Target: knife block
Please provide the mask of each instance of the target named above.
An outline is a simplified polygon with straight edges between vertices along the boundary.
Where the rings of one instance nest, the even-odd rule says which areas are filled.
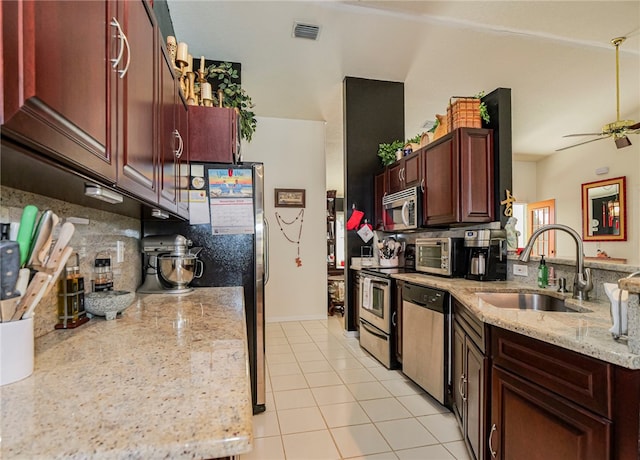
[[[4,385],[16,382],[30,376],[33,372],[34,366],[34,328],[33,317],[30,318],[14,321],[0,323],[0,385]]]

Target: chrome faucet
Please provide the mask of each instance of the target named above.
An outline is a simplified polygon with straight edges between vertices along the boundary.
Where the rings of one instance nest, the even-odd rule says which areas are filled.
[[[533,244],[538,237],[544,232],[551,230],[562,230],[572,236],[576,243],[576,273],[574,277],[573,292],[572,298],[583,300],[588,300],[588,293],[593,289],[593,285],[591,276],[591,272],[589,268],[584,268],[583,242],[579,234],[574,230],[566,225],[558,224],[550,224],[538,228],[531,236],[526,246],[520,256],[519,260],[523,262],[528,262],[533,248]]]

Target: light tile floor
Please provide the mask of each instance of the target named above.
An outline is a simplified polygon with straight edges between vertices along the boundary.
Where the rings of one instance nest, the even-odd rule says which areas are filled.
[[[345,336],[341,317],[335,316],[326,320],[272,323],[266,325],[267,394],[266,403],[267,411],[254,417],[254,450],[249,454],[240,456],[242,460],[331,460],[335,459],[386,460],[434,460],[469,459],[457,422],[452,414],[397,370],[389,371],[360,347],[357,339]]]

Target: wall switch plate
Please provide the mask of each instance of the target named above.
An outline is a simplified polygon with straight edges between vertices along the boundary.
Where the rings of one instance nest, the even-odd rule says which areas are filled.
[[[513,272],[514,276],[528,276],[528,266],[525,265],[515,264],[513,266]]]

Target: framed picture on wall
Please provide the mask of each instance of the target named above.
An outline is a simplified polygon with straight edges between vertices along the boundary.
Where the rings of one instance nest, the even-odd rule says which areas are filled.
[[[280,207],[305,208],[305,189],[282,189],[276,188],[274,201],[275,203],[275,207]]]

